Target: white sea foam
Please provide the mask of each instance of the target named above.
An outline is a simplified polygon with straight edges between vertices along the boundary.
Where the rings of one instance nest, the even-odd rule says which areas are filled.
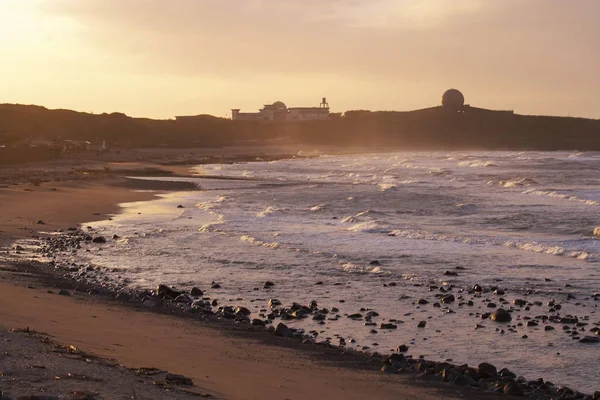
[[[365,221],[367,222],[358,223],[346,229],[349,231],[354,232],[377,233],[388,233],[391,231],[389,226],[377,221]]]
[[[600,206],[600,201],[593,200],[589,199],[580,198],[576,196],[562,193],[556,191],[544,190],[533,189],[529,189],[522,192],[523,194],[530,195],[544,196],[552,198],[564,199],[569,201],[574,202],[580,203],[592,206]]]
[[[529,186],[533,184],[537,184],[537,182],[531,178],[521,177],[511,179],[507,180],[499,180],[498,184],[506,188]],[[493,184],[493,181],[488,182]]]
[[[397,189],[397,187],[395,184],[387,183],[381,183],[377,185],[379,186],[381,191],[385,191],[390,190]]]
[[[472,160],[467,160],[469,161],[460,161],[457,165],[460,167],[471,167],[475,168],[480,167],[495,167],[499,166],[495,163],[490,161]]]
[[[357,274],[365,273],[380,274],[384,274],[389,273],[378,266],[373,267],[371,266],[366,267],[356,263],[350,262],[345,262],[341,261],[343,271],[350,273],[359,273]]]
[[[280,211],[279,209],[273,206],[268,206],[262,211],[257,213],[256,216],[259,217],[265,217],[273,214],[278,211]]]
[[[254,245],[261,246],[267,248],[276,249],[280,247],[280,244],[276,242],[265,242],[258,239],[254,237],[247,235],[242,235],[240,238],[241,241],[249,243]]]
[[[320,211],[324,209],[325,208],[325,204],[320,204],[316,205],[310,208],[311,211]]]
[[[341,220],[341,222],[346,224],[349,223],[353,223],[357,221],[357,220],[358,219],[353,216],[347,216]]]

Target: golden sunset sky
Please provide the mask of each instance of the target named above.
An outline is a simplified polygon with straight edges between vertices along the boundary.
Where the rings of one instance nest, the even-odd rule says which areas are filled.
[[[521,114],[566,115],[600,118],[600,0],[195,0],[0,0],[0,103],[38,104],[51,108],[66,108],[95,113],[119,111],[129,115],[159,118],[206,113],[228,117],[231,107],[251,111],[279,99],[291,106],[316,106],[325,95],[334,112],[354,109],[407,110],[438,105],[443,91],[454,86],[462,91],[470,105],[499,109],[512,109]]]

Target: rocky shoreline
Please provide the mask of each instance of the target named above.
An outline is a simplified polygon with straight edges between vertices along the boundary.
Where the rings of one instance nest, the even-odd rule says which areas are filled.
[[[305,305],[296,303],[286,306],[276,299],[269,299],[268,308],[261,308],[256,314],[244,306],[221,304],[198,287],[183,291],[161,284],[154,290],[133,290],[127,287],[125,282],[111,282],[100,267],[71,265],[53,261],[29,263],[29,268],[45,272],[50,279],[60,279],[63,285],[71,281],[71,288],[118,301],[127,305],[152,311],[180,315],[213,323],[226,324],[301,342],[307,346],[332,349],[342,354],[352,354],[366,369],[380,368],[384,374],[410,373],[420,377],[428,377],[459,386],[475,388],[484,391],[536,399],[591,400],[600,400],[600,390],[590,395],[542,379],[528,380],[507,369],[498,369],[490,363],[481,363],[477,367],[428,360],[421,356],[406,355],[410,347],[404,344],[399,346],[394,353],[385,355],[374,352],[352,350],[347,347],[346,339],[336,335],[337,344],[333,344],[329,338],[322,340],[316,330],[306,331],[286,326],[285,321],[310,319],[321,324],[343,317],[335,306],[330,309],[319,307],[317,300]],[[498,323],[498,331],[516,331],[517,326],[536,326],[543,323],[546,330],[556,329],[550,324],[561,324],[566,333],[583,343],[595,344],[600,343],[600,327],[586,328],[589,323],[574,316],[560,314],[561,305],[557,302],[548,305],[552,314],[523,318],[524,322],[511,325],[513,312],[521,309],[526,310],[541,304],[531,304],[525,299],[514,299],[512,304],[500,296],[497,301],[503,308],[499,308],[495,303],[487,302],[491,311],[476,316],[481,319],[489,319]],[[111,240],[101,236],[94,236],[94,232],[71,228],[66,232],[39,239],[37,255],[52,260],[55,254],[75,252],[88,245],[103,245]],[[504,296],[504,291],[496,287],[489,288],[475,285],[466,291],[458,290],[455,296],[452,288],[437,288],[440,292],[433,307],[443,307],[456,302],[462,306],[473,306],[473,300],[466,300],[462,294],[469,295],[476,301],[483,300],[482,293]],[[382,330],[398,328],[393,320],[377,324],[372,320],[379,315],[375,310],[362,309],[357,313],[344,315],[352,320],[363,321],[365,325]],[[261,289],[267,290],[276,284],[267,280]],[[15,253],[27,252],[26,248],[17,246],[13,249]],[[210,290],[219,290],[220,284],[212,281]],[[429,300],[417,299],[414,304],[425,305]],[[592,299],[596,301],[600,300],[600,294],[593,294]],[[69,291],[64,289],[57,294],[70,295]],[[419,327],[424,328],[427,321],[419,321]],[[457,272],[447,271],[448,276]],[[113,240],[120,239],[115,235]]]

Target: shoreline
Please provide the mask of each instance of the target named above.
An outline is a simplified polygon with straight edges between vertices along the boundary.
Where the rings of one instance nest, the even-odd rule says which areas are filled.
[[[225,331],[225,336],[231,335],[236,339],[244,342],[249,341],[251,346],[260,346],[275,347],[281,354],[283,349],[291,349],[302,354],[309,353],[309,358],[324,362],[334,360],[340,363],[343,369],[350,369],[350,374],[356,379],[352,374],[356,373],[361,376],[366,373],[368,380],[375,380],[375,385],[380,391],[382,386],[389,391],[377,392],[369,392],[373,395],[387,394],[396,396],[402,394],[412,396],[407,398],[417,398],[421,399],[445,397],[440,398],[453,398],[456,393],[457,387],[444,384],[437,378],[426,374],[426,370],[435,367],[432,365],[424,366],[422,371],[415,371],[402,374],[384,374],[377,372],[381,367],[383,360],[379,360],[375,362],[370,361],[368,356],[363,353],[352,354],[339,348],[330,349],[325,347],[312,347],[316,345],[304,345],[299,341],[278,338],[259,330],[247,331],[247,327],[240,324],[235,325],[230,323],[210,320],[202,328],[207,330],[202,332],[205,338],[214,335],[215,330],[220,333]],[[50,303],[56,303],[60,299],[61,306],[72,308],[73,304],[67,303],[90,303],[94,306],[98,306],[94,312],[104,309],[109,310],[115,306],[117,313],[129,313],[132,309],[136,314],[140,309],[145,312],[141,313],[148,318],[144,320],[144,326],[149,327],[155,324],[157,318],[167,318],[170,323],[179,323],[180,315],[169,309],[165,310],[152,308],[148,310],[146,306],[139,305],[139,298],[134,297],[127,299],[124,295],[114,301],[115,293],[101,291],[100,293],[84,294],[87,290],[98,291],[98,288],[88,287],[82,292],[81,288],[75,291],[75,296],[69,297],[57,296],[53,293],[43,293],[46,287],[68,287],[72,290],[82,284],[57,276],[51,271],[44,271],[32,264],[25,268],[23,264],[10,266],[2,272],[2,280],[0,284],[6,293],[12,293],[24,302],[31,290],[37,291],[36,297],[42,298]],[[498,397],[493,393],[461,388],[461,395],[468,399],[495,398],[512,398],[505,395]],[[96,337],[89,341],[85,341],[80,344],[82,348],[86,349],[90,348],[93,352],[102,354],[107,349],[101,349],[97,343],[100,338]],[[22,285],[27,285],[31,283],[42,286],[43,290],[18,288],[12,288],[16,279]],[[345,387],[337,385],[338,392],[332,393],[330,398],[344,394],[344,398],[364,398],[362,397],[350,397]],[[197,321],[188,326],[189,318],[183,318],[181,324],[185,325],[183,331],[199,329],[196,325]],[[135,358],[131,359],[117,349],[112,349],[110,354],[116,354],[120,356],[115,358],[133,362]],[[15,323],[29,319],[27,315],[13,315],[11,320]],[[144,194],[144,198],[135,201],[148,200],[154,198],[156,194],[136,192],[136,196]],[[103,186],[107,182],[97,181],[100,192],[112,186]],[[64,333],[57,334],[57,339],[69,340],[70,336]],[[424,386],[432,386],[436,388],[435,394],[430,393]],[[235,393],[231,393],[225,398],[250,398],[248,397],[236,397]],[[314,397],[319,395],[312,392],[304,392],[308,396]],[[154,358],[159,364],[169,360]],[[217,383],[217,387],[226,387],[225,382]],[[63,225],[60,229],[66,229],[72,220]],[[290,394],[284,390],[276,393],[284,395]],[[271,369],[271,374],[276,373],[280,368],[275,366],[275,373]],[[115,199],[125,193],[115,193]],[[372,384],[367,386],[369,390],[375,390]],[[81,187],[84,192],[90,188]],[[169,340],[163,337],[162,343]],[[443,396],[436,391],[441,389]],[[395,368],[392,363],[385,364]],[[112,204],[118,211],[118,205]],[[38,329],[34,324],[31,329]],[[326,385],[318,390],[325,390]],[[42,226],[48,229],[53,226]],[[202,380],[198,383],[205,386]],[[270,363],[278,363],[272,359]],[[82,222],[87,222],[93,219],[89,219]],[[61,223],[56,221],[57,226]],[[262,397],[257,394],[256,398]],[[104,215],[111,213],[107,211]],[[387,387],[397,385],[398,387]],[[334,378],[330,374],[330,379]],[[182,371],[173,371],[177,373]],[[415,382],[417,374],[419,375]],[[436,397],[428,397],[432,395]]]

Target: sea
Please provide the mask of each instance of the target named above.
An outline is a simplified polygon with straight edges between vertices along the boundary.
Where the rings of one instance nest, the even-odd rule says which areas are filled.
[[[65,262],[102,267],[102,280],[137,289],[151,289],[162,283],[184,290],[196,286],[221,304],[246,306],[257,317],[268,309],[269,299],[275,298],[288,306],[295,302],[306,306],[314,299],[320,307],[340,309],[321,324],[311,319],[283,321],[290,327],[318,332],[317,341],[327,341],[360,351],[388,353],[405,343],[409,354],[431,360],[473,365],[486,361],[532,380],[539,378],[589,393],[600,389],[600,344],[580,343],[581,338],[594,335],[592,329],[600,324],[600,238],[593,233],[600,224],[600,152],[446,152],[442,151],[336,155],[299,154],[294,159],[196,166],[192,178],[137,178],[196,182],[199,190],[163,194],[157,200],[123,204],[122,212],[108,220],[83,225],[101,235],[119,237],[101,246],[62,256]],[[346,318],[355,312],[364,315],[370,310],[380,314],[371,321],[396,324],[397,329],[388,330],[365,325],[365,320]],[[513,310],[511,323],[498,323],[486,317],[500,307]],[[549,322],[543,316],[577,317],[578,324]],[[528,308],[513,305],[515,298],[527,300]],[[454,294],[454,303],[443,303],[440,296]],[[483,287],[483,293],[472,293],[475,285]],[[266,280],[274,283],[273,288],[263,289]],[[529,321],[538,321],[537,326],[527,326]],[[221,289],[210,289],[217,282]]]

